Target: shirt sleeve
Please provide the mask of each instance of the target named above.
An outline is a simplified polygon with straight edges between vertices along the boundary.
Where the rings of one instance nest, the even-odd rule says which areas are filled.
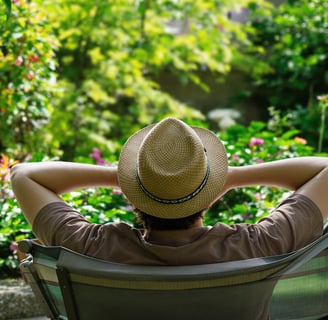
[[[53,202],[42,208],[37,215],[32,228],[33,232],[43,244],[51,246],[62,246],[83,254],[87,252],[93,240],[97,239],[99,236],[99,229],[102,225],[93,224],[87,221],[80,213],[64,202]]]
[[[320,211],[316,204],[312,200],[305,196],[300,194],[293,194],[286,199],[268,216],[262,219],[254,226],[258,235],[258,241],[259,249],[266,255],[274,255],[282,253],[291,252],[299,249],[309,244],[321,236],[323,232],[323,219]]]

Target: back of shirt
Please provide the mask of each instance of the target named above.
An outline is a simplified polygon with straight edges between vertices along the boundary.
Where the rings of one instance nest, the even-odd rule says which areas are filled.
[[[237,224],[230,226],[218,223],[212,227],[199,227],[186,230],[154,231],[147,232],[145,236],[142,230],[136,229],[124,223],[110,223],[99,225],[90,223],[79,213],[63,202],[50,203],[39,212],[33,224],[33,233],[46,245],[54,245],[66,247],[74,251],[100,259],[120,263],[142,265],[188,265],[221,262],[276,255],[293,251],[303,247],[321,236],[323,228],[322,215],[316,205],[305,196],[294,194],[279,205],[269,216],[261,220],[256,224]]]

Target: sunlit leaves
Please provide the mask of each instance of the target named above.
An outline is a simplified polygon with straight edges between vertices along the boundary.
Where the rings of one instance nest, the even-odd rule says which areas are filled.
[[[258,54],[262,62],[267,62],[270,67],[270,72],[266,77],[264,72],[258,82],[268,95],[270,103],[287,108],[294,108],[298,105],[307,106],[311,106],[314,101],[313,96],[320,94],[326,89],[327,85],[325,74],[328,64],[328,56],[327,52],[328,40],[328,2],[324,0],[302,0],[298,1],[289,1],[285,3],[269,12],[261,12],[261,10],[255,10],[255,14],[252,21],[257,30],[256,37],[252,39],[258,41],[264,45],[266,49],[265,54]]]
[[[58,52],[60,77],[73,86],[66,90],[59,105],[55,108],[53,116],[62,123],[66,119],[59,115],[65,113],[69,105],[75,116],[67,117],[66,121],[73,121],[68,127],[76,128],[80,134],[89,132],[84,139],[77,137],[73,140],[62,135],[58,132],[55,136],[66,151],[66,157],[71,157],[72,149],[77,153],[86,152],[95,132],[104,137],[126,139],[134,130],[167,115],[178,115],[182,118],[201,117],[199,112],[188,107],[184,101],[179,101],[162,90],[158,79],[162,73],[171,74],[184,84],[193,83],[204,90],[209,90],[201,76],[202,70],[210,70],[219,77],[228,73],[231,69],[233,46],[237,41],[244,41],[245,35],[240,24],[230,21],[227,14],[230,9],[246,6],[249,1],[219,1],[163,0],[159,1],[137,0],[119,0],[112,2],[101,0],[94,2],[79,0],[71,4],[64,0],[42,2],[50,13],[54,30],[61,42],[61,47]],[[94,114],[96,119],[101,119],[105,110],[110,110],[112,115],[108,128],[100,131],[93,123],[81,130],[84,114]],[[52,123],[50,129],[55,132],[61,127]]]
[[[6,27],[6,23],[7,23],[10,17],[11,13],[12,1],[10,0],[1,0],[0,3],[0,32],[4,32],[3,31]]]
[[[0,89],[0,127],[1,135],[0,148],[5,146],[10,150],[21,153],[20,156],[33,151],[35,134],[44,125],[49,118],[51,107],[50,99],[55,83],[55,76],[53,72],[55,67],[54,50],[57,46],[55,38],[50,34],[45,14],[36,7],[35,3],[29,3],[21,0],[13,2],[12,13],[5,32],[0,35],[0,80],[1,84]]]
[[[272,108],[270,111],[271,115],[269,123],[255,121],[251,122],[247,127],[240,125],[231,126],[227,131],[219,133],[220,138],[224,141],[228,156],[230,166],[241,166],[301,156],[315,155],[314,150],[307,142],[298,130],[295,129],[289,120],[292,115],[288,113],[283,114]],[[206,223],[213,224],[219,221],[230,224],[240,222],[254,223],[264,216],[268,215],[271,209],[290,193],[288,190],[277,188],[262,186],[256,186],[254,187],[240,188],[229,192],[221,199],[217,203],[205,216]]]

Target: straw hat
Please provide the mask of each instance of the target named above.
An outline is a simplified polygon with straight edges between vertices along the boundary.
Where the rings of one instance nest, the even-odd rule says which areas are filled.
[[[123,193],[136,208],[150,215],[161,218],[173,219],[186,217],[207,208],[210,203],[214,200],[224,185],[227,175],[228,163],[225,149],[221,141],[210,130],[189,126],[176,118],[166,118],[158,123],[146,127],[132,135],[124,145],[119,159],[118,170],[119,183]]]

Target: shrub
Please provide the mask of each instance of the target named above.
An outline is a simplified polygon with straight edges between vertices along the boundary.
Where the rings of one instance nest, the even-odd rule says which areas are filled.
[[[269,10],[254,6],[248,23],[252,28],[250,34],[250,40],[254,46],[259,47],[258,52],[254,51],[255,63],[246,64],[247,77],[252,76],[253,81],[252,94],[252,99],[259,105],[267,106],[272,105],[281,110],[293,112],[294,116],[293,120],[295,125],[301,130],[311,145],[317,140],[320,134],[318,130],[322,113],[321,106],[316,97],[326,94],[328,81],[328,56],[327,52],[328,40],[327,34],[328,26],[328,2],[324,0],[289,0],[284,3]],[[256,69],[260,67],[261,73],[250,73],[250,69]],[[328,131],[323,134],[324,140],[328,139]],[[322,144],[326,147],[327,143]]]
[[[9,179],[10,166],[16,163],[16,161],[11,161],[6,155],[2,155],[0,159],[0,236],[0,277],[9,274],[13,274],[17,263],[14,257],[14,248],[12,245],[13,242],[20,239],[20,235],[30,234],[30,228],[22,215],[12,192]]]
[[[180,101],[168,93],[160,80],[162,74],[168,74],[184,85],[191,83],[207,91],[209,87],[202,78],[205,70],[211,72],[216,79],[223,78],[230,70],[233,61],[232,57],[247,40],[245,31],[242,25],[228,18],[229,10],[237,9],[243,6],[247,7],[253,0],[224,0],[172,1],[123,0],[75,1],[73,6],[66,0],[58,0],[55,5],[51,2],[41,2],[41,8],[47,10],[53,29],[61,44],[57,54],[59,84],[62,90],[62,95],[53,101],[55,106],[48,129],[53,141],[63,153],[62,158],[70,161],[90,150],[90,146],[97,146],[107,152],[107,157],[119,152],[120,144],[114,143],[116,139],[125,139],[133,132],[149,123],[155,122],[166,116],[172,115],[185,119],[204,119],[203,115],[195,108],[191,108],[188,101]]]
[[[328,4],[326,0],[290,0],[285,3],[270,10],[264,10],[260,7],[253,7],[250,23],[256,30],[252,35],[251,39],[253,43],[263,47],[262,55],[258,51],[258,60],[267,62],[270,67],[266,74],[261,74],[256,83],[259,87],[259,94],[268,99],[266,105],[273,105],[279,108],[291,109],[298,105],[305,107],[310,106],[315,102],[315,97],[322,94],[326,91],[328,80],[327,68],[328,64],[327,46],[328,40],[326,36],[328,23]]]
[[[307,156],[315,154],[314,150],[300,134],[298,130],[294,129],[291,123],[292,114],[282,115],[280,111],[270,108],[271,120],[267,123],[254,121],[247,127],[240,125],[236,125],[219,134],[220,138],[224,141],[228,155],[230,166],[240,166],[302,156]],[[261,218],[269,214],[270,210],[275,206],[286,196],[291,192],[278,188],[262,186],[256,186],[254,187],[240,188],[232,190],[219,200],[207,214],[205,222],[211,224],[215,223],[215,221],[221,221],[229,224],[239,222],[253,223],[257,221]]]
[[[18,155],[22,157],[29,153],[45,150],[46,137],[40,138],[40,132],[49,119],[49,114],[51,110],[51,99],[54,93],[55,83],[54,70],[55,66],[54,53],[57,43],[49,30],[49,24],[44,14],[40,12],[33,2],[22,0],[13,1],[12,12],[4,30],[0,35],[0,81],[1,85],[0,90],[0,130],[1,134],[0,151]]]

